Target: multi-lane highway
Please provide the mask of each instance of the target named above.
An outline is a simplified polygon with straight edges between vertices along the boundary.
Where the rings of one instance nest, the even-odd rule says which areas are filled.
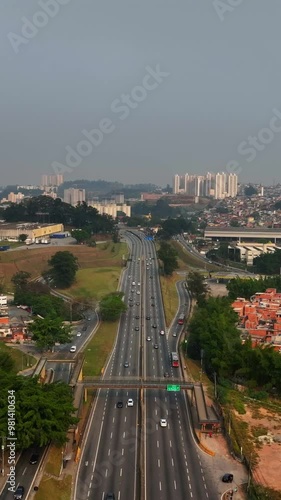
[[[94,411],[87,431],[85,445],[81,458],[74,498],[80,500],[91,498],[104,499],[108,492],[114,491],[117,499],[138,498],[139,482],[139,463],[138,456],[139,426],[139,403],[137,390],[127,391],[121,389],[117,391],[103,390],[99,391]],[[125,294],[124,300],[128,306],[128,311],[121,319],[115,345],[104,374],[105,379],[128,376],[139,376],[141,367],[141,357],[142,307],[142,246],[140,241],[136,236],[128,234],[128,240],[131,251],[132,260],[128,262],[128,266],[123,276],[122,288]],[[133,399],[133,406],[128,406],[128,399]]]
[[[116,500],[139,499],[141,494],[147,500],[167,500],[171,498],[218,499],[212,480],[204,471],[201,452],[196,445],[192,433],[188,403],[184,392],[174,393],[155,389],[144,391],[144,398],[141,403],[139,390],[100,390],[84,441],[84,450],[81,457],[74,496],[76,500],[84,500],[91,498],[104,500],[108,492],[114,492]],[[159,378],[169,373],[169,377],[179,377],[178,368],[171,368],[171,352],[176,350],[180,327],[174,327],[166,332],[155,246],[153,242],[147,241],[142,234],[125,233],[131,248],[132,260],[124,274],[123,285],[128,311],[121,319],[115,346],[104,374],[104,378],[132,376]],[[187,301],[184,290],[181,286],[179,292],[181,300]],[[161,418],[167,419],[167,427],[160,427]],[[133,406],[128,406],[128,398],[133,399]],[[143,431],[140,435],[140,423]],[[159,334],[164,329],[164,335]]]

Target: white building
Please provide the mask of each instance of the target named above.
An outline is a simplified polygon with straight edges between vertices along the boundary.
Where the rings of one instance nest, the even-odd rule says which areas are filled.
[[[230,174],[228,175],[227,184],[227,188],[228,196],[231,197],[235,197],[237,196],[238,184],[238,179],[236,174]]]
[[[73,205],[71,206],[75,206],[79,203],[86,201],[86,194],[85,189],[70,188],[65,190],[64,191],[64,202]]]
[[[124,204],[116,204],[114,203],[106,204],[91,202],[89,202],[88,205],[94,208],[96,208],[101,215],[109,215],[113,217],[114,219],[118,216],[118,211],[124,212],[127,217],[131,217],[131,206]]]

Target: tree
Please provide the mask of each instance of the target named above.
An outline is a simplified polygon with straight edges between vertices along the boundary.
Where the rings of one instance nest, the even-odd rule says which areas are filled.
[[[16,288],[18,288],[23,289],[27,287],[28,281],[31,277],[31,274],[27,272],[23,271],[20,271],[18,272],[12,276],[11,280],[15,287]]]
[[[71,234],[73,238],[75,238],[78,244],[84,243],[89,241],[91,236],[89,231],[83,229],[79,230],[80,229],[74,229],[76,230],[72,230]]]
[[[12,358],[9,353],[4,352],[0,352],[0,371],[3,371],[8,373],[14,370],[15,366],[14,362]]]
[[[8,374],[1,372],[0,396],[0,401],[6,401],[8,390],[14,390],[16,394],[16,430],[17,448],[21,450],[34,446],[45,446],[51,442],[57,445],[61,445],[67,442],[67,432],[70,426],[77,424],[78,420],[74,415],[75,409],[73,405],[73,399],[71,388],[66,384],[59,382],[48,384],[40,384],[37,377],[32,378]],[[0,434],[5,435],[7,431],[7,411],[0,411]]]
[[[250,185],[245,187],[244,192],[245,196],[249,196],[249,197],[257,194],[258,192],[256,188],[254,186]]]
[[[21,242],[25,242],[28,236],[28,235],[23,233],[19,235],[19,241]]]
[[[35,340],[38,347],[43,350],[52,349],[56,343],[62,344],[67,343],[71,341],[71,335],[70,337],[71,327],[68,325],[64,325],[62,321],[59,317],[51,317],[47,316],[43,319],[39,318],[35,318],[34,322],[29,325],[29,329],[33,335],[33,340]]]
[[[60,288],[68,288],[74,283],[75,279],[76,272],[78,269],[77,257],[74,256],[71,252],[67,251],[60,251],[55,254],[52,257],[48,262],[51,267],[47,274],[52,278],[55,285]]]
[[[187,285],[188,288],[193,297],[197,302],[201,302],[205,300],[207,296],[209,289],[206,283],[205,282],[205,278],[198,272],[194,271],[189,273],[186,281]]]
[[[106,295],[100,302],[100,313],[103,320],[108,321],[116,321],[121,315],[123,313],[128,309],[123,300],[124,293],[120,292],[116,292]]]
[[[175,270],[177,269],[178,265],[177,257],[177,253],[175,249],[165,241],[161,241],[160,246],[160,248],[157,253],[158,254],[158,258],[163,262],[163,266],[164,274],[168,275],[172,275]]]

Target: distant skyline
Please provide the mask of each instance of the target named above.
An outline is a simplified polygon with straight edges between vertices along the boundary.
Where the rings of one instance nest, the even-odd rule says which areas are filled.
[[[127,0],[112,2],[85,0],[53,0],[51,11],[47,0],[31,0],[27,3],[10,0],[1,0],[0,28],[3,34],[0,50],[1,62],[1,151],[0,184],[38,184],[42,174],[64,173],[65,180],[81,179],[117,181],[125,184],[152,183],[159,185],[172,184],[173,174],[225,171],[238,174],[239,182],[251,182],[266,185],[281,182],[281,109],[280,34],[281,4],[279,0],[241,1],[238,6],[219,9],[216,2],[209,0],[179,0],[176,4],[163,0],[144,0],[140,3]]]

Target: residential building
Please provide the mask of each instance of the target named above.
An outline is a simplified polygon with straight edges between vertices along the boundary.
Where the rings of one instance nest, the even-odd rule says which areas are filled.
[[[73,205],[71,206],[75,206],[79,203],[85,202],[86,200],[86,193],[85,189],[71,188],[64,190],[64,202]]]
[[[60,174],[56,175],[49,175],[43,174],[41,177],[41,185],[44,187],[52,186],[57,187],[64,183],[63,177],[64,176]]]
[[[114,219],[118,216],[118,212],[124,212],[127,217],[131,217],[131,206],[130,206],[126,204],[113,204],[115,203],[105,204],[92,202],[88,202],[88,205],[94,207],[92,208],[96,208],[101,215],[109,215],[113,217]]]

